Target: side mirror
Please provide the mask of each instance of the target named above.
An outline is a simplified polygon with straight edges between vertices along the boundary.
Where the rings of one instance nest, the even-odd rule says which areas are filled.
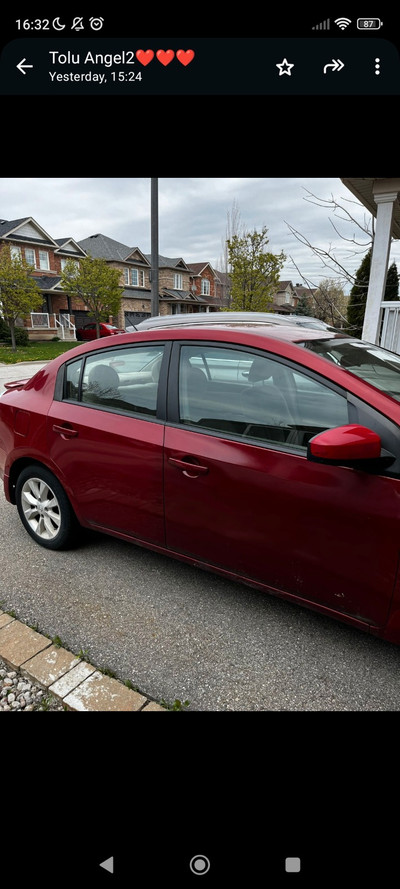
[[[334,465],[342,465],[373,472],[381,471],[391,465],[396,459],[391,453],[382,450],[380,436],[366,427],[355,424],[349,424],[324,431],[313,437],[308,444],[307,458],[311,461]]]

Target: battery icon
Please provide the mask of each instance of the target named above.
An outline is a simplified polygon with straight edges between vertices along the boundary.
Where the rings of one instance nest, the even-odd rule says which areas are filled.
[[[383,22],[378,18],[357,18],[357,28],[361,30],[376,30],[382,28]]]

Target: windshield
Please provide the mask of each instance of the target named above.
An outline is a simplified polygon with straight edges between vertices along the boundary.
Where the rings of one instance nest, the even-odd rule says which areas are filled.
[[[313,352],[331,361],[335,364],[350,371],[362,379],[391,396],[400,401],[400,355],[385,350],[376,345],[350,338],[334,338],[327,339],[304,341],[301,345]]]

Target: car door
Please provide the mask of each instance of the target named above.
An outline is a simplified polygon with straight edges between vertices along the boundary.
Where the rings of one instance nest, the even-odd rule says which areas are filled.
[[[321,465],[307,461],[306,450],[310,437],[325,429],[357,421],[353,410],[350,417],[346,392],[311,373],[260,353],[204,343],[176,346],[172,365],[179,380],[175,399],[171,393],[165,437],[165,506],[167,547],[185,553],[196,559],[277,590],[381,626],[385,622],[395,582],[399,552],[398,498],[400,493],[399,481],[341,466]],[[185,365],[204,373],[202,382],[185,383]],[[285,405],[277,398],[284,395]]]
[[[57,382],[58,396],[53,402],[47,418],[47,433],[50,458],[73,501],[81,521],[97,528],[102,528],[161,545],[164,541],[163,490],[163,448],[164,424],[158,415],[158,382],[164,349],[162,344],[150,345],[146,344],[96,351],[66,364],[63,378]]]

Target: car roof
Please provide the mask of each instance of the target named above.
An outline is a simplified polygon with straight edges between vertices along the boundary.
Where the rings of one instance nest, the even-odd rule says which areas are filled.
[[[269,324],[273,325],[280,324],[302,326],[309,326],[321,329],[335,329],[316,318],[309,316],[298,316],[267,312],[240,312],[218,311],[214,312],[187,313],[182,314],[153,316],[145,319],[136,325],[131,325],[132,329],[142,330],[163,327],[178,327],[210,324],[239,323],[250,321],[254,323]]]

